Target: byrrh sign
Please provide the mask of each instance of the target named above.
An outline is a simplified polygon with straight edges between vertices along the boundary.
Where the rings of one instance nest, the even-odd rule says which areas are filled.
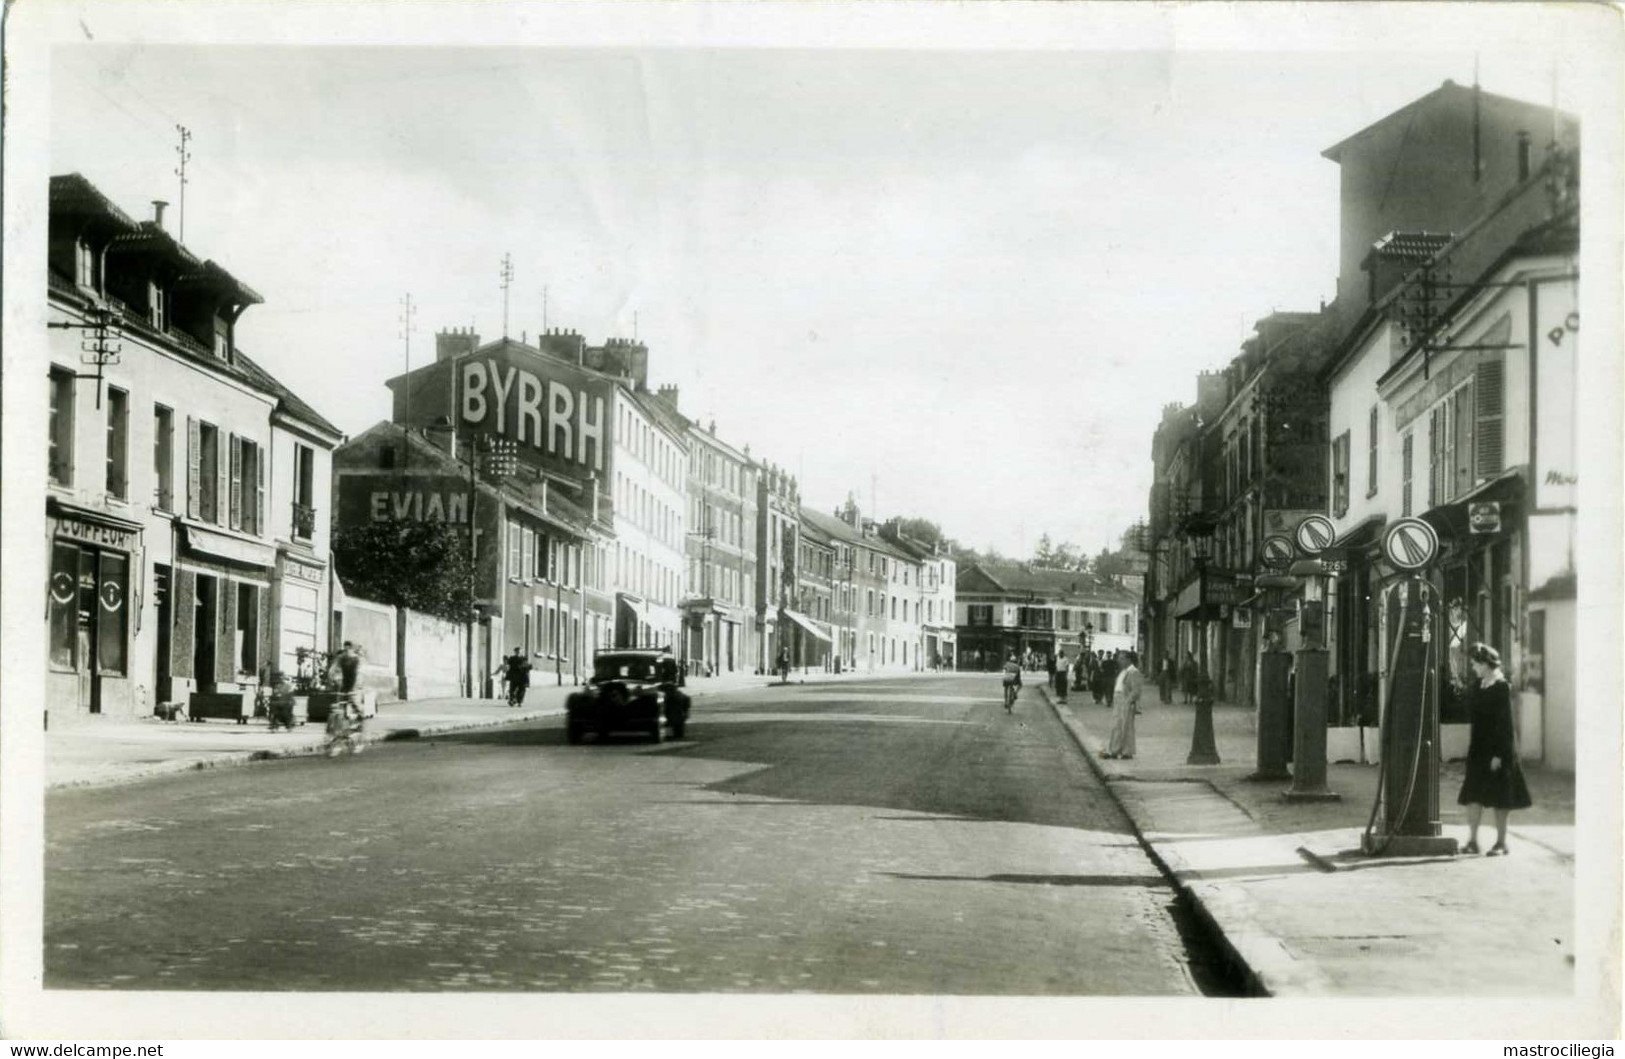
[[[535,463],[538,456],[601,475],[605,472],[609,383],[563,361],[500,350],[459,362],[457,380],[457,402],[461,425],[516,442],[519,457]]]

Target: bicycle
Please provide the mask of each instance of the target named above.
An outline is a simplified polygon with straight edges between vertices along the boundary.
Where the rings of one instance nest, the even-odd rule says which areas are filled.
[[[1013,712],[1013,706],[1016,700],[1020,685],[1017,681],[1006,680],[1003,686],[1004,698],[1004,707],[1007,713]]]

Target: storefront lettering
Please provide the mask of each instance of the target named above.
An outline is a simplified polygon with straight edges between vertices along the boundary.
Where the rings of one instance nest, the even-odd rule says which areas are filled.
[[[127,550],[131,548],[134,536],[132,532],[112,527],[66,519],[56,519],[56,535],[89,543],[110,546]]]
[[[422,491],[402,492],[375,491],[370,494],[370,513],[373,521],[439,521],[463,523],[468,521],[468,497],[466,493],[442,494],[438,492],[426,493]]]
[[[287,577],[316,584],[320,584],[322,580],[322,568],[290,560],[285,563],[285,573]]]
[[[1545,477],[1545,484],[1555,486],[1575,486],[1578,482],[1577,475],[1565,473],[1557,470],[1548,470]]]
[[[568,459],[602,472],[605,415],[604,398],[581,389],[575,390],[555,380],[545,380],[524,369],[487,360],[471,360],[462,366],[460,418],[465,424],[488,427],[497,434],[549,456]]]
[[[1577,311],[1567,314],[1562,325],[1551,329],[1548,333],[1547,337],[1552,344],[1561,346],[1566,333],[1577,333],[1579,329],[1579,315]]]

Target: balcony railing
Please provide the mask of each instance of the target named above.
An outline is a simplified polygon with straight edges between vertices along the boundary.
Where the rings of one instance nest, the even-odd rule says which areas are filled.
[[[316,524],[316,511],[315,507],[294,502],[292,506],[292,525],[294,538],[302,540],[309,540],[313,538]]]

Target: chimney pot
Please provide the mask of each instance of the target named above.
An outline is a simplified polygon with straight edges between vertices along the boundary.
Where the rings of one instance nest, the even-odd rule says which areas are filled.
[[[154,222],[159,229],[163,230],[163,215],[168,202],[164,200],[151,200],[154,207]]]

